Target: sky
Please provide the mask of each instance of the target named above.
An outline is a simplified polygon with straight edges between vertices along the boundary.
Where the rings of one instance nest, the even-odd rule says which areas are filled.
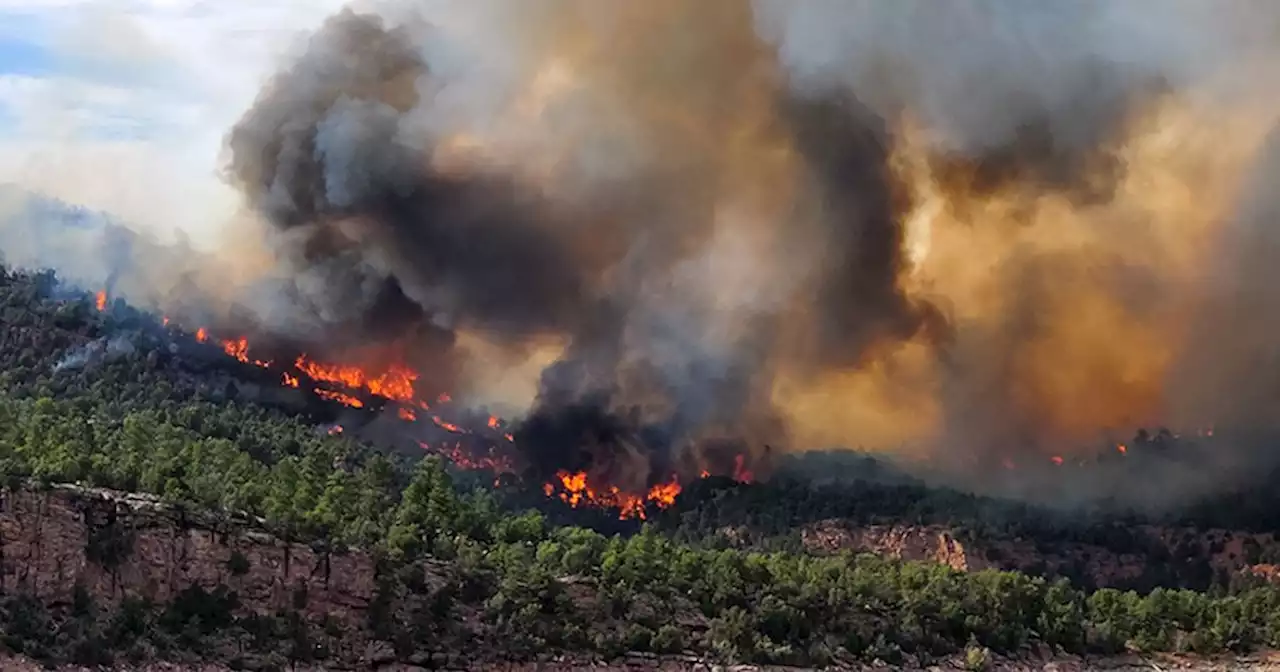
[[[218,177],[223,137],[276,67],[305,41],[307,34],[343,5],[343,0],[0,0],[0,184],[10,183],[80,205],[105,211],[164,237],[179,228],[195,242],[212,241],[218,229],[237,209],[237,197]]]

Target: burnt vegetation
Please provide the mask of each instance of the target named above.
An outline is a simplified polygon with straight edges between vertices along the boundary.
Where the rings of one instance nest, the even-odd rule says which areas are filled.
[[[879,659],[896,665],[982,649],[1014,655],[1040,645],[1067,651],[1105,653],[1123,650],[1221,652],[1280,646],[1280,590],[1251,574],[1210,565],[1224,550],[1198,533],[1210,527],[1267,532],[1280,528],[1278,495],[1266,488],[1194,500],[1182,509],[1157,515],[1110,508],[1062,511],[926,485],[873,458],[850,452],[815,453],[784,459],[775,478],[751,485],[713,476],[690,484],[671,507],[640,520],[619,520],[615,512],[569,507],[516,479],[460,470],[436,456],[388,453],[326,430],[325,412],[239,396],[232,381],[251,379],[261,370],[230,358],[199,357],[168,345],[191,336],[161,328],[157,318],[119,303],[100,313],[91,298],[61,289],[53,274],[2,270],[0,285],[0,472],[9,488],[71,483],[157,495],[172,504],[221,515],[252,513],[285,538],[336,548],[362,548],[378,556],[380,589],[363,627],[405,661],[430,661],[480,642],[496,657],[527,660],[551,651],[610,657],[630,652],[689,653],[724,661],[823,664]],[[69,605],[45,604],[14,594],[0,602],[4,647],[47,660],[97,664],[150,657],[218,659],[266,668],[343,657],[337,624],[309,622],[300,613],[246,614],[233,592],[190,589],[168,605],[127,600],[107,611],[82,594]],[[938,526],[986,552],[991,569],[963,572],[944,565],[809,549],[799,532],[811,524],[834,519],[852,528],[894,525]],[[1152,570],[1102,585],[1081,561],[1045,562],[1078,546],[1142,559]],[[128,332],[137,348],[81,366],[59,367],[71,351],[102,337]],[[93,540],[93,562],[116,564],[131,552],[126,534],[107,524]],[[1033,546],[1041,561],[1021,564],[1001,557],[1003,540]],[[1243,545],[1238,568],[1275,561],[1272,550],[1255,542]],[[251,570],[242,555],[227,570],[236,576]],[[1154,529],[1181,531],[1163,538]]]

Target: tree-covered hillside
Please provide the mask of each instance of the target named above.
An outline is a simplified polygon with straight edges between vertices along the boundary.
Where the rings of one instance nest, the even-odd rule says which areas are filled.
[[[494,488],[490,480],[459,474],[438,458],[415,460],[388,456],[343,436],[331,436],[307,416],[228,397],[221,376],[255,374],[233,360],[211,363],[173,348],[155,318],[121,305],[102,313],[83,297],[60,293],[51,274],[0,272],[0,470],[9,488],[69,482],[159,495],[174,505],[225,515],[238,511],[260,517],[279,536],[337,550],[351,547],[375,554],[385,594],[417,596],[407,613],[372,609],[365,627],[409,660],[415,652],[468,648],[482,642],[491,655],[525,660],[547,651],[587,652],[608,657],[627,651],[688,652],[721,660],[820,665],[878,658],[893,664],[968,651],[974,665],[981,664],[984,650],[1014,654],[1035,643],[1070,651],[1113,652],[1124,649],[1218,651],[1280,646],[1280,589],[1238,580],[1209,592],[1161,589],[1145,594],[1088,588],[1062,580],[994,570],[966,573],[942,566],[842,554],[817,557],[792,542],[795,527],[825,517],[861,522],[946,522],[977,536],[1037,537],[1048,543],[1080,538],[1123,547],[1126,527],[910,483],[868,479],[820,489],[795,478],[751,485],[709,478],[686,489],[675,506],[642,525],[597,512],[571,511],[517,483]],[[338,655],[320,645],[326,624],[298,622],[296,616],[241,613],[235,594],[194,591],[173,604],[129,603],[113,612],[85,602],[45,604],[11,593],[0,609],[4,646],[44,657],[100,663],[116,654],[213,655],[213,642],[229,638],[294,661]],[[94,341],[127,332],[134,345],[83,365],[67,366],[68,355]],[[731,548],[717,533],[727,525],[749,528],[747,543]],[[442,578],[428,586],[413,569],[428,565]]]

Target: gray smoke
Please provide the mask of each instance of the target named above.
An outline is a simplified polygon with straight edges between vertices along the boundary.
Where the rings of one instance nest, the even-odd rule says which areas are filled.
[[[53,366],[53,371],[73,370],[111,362],[135,353],[137,349],[134,344],[132,335],[125,333],[121,333],[110,336],[101,337],[83,345],[71,349]]]
[[[903,434],[923,423],[901,410],[930,402],[942,428],[926,440],[955,454],[1036,452],[1042,435],[1074,441],[1094,416],[1071,408],[1084,398],[1105,421],[1144,422],[1154,406],[1183,418],[1191,396],[1121,373],[1119,354],[1068,349],[1061,367],[1042,366],[1048,343],[1085,344],[1104,327],[1059,318],[1102,305],[1127,323],[1157,324],[1189,287],[1133,256],[1164,242],[1165,229],[1132,208],[1135,167],[1121,150],[1160,102],[1208,100],[1225,110],[1265,100],[1280,10],[1272,3],[1153,0],[1032,3],[1018,1],[733,0],[493,0],[430,6],[386,1],[377,11],[346,10],[330,19],[271,80],[227,136],[226,178],[265,222],[268,266],[237,312],[219,306],[215,316],[244,331],[334,353],[382,348],[420,369],[431,386],[482,402],[496,391],[476,368],[504,369],[551,350],[522,439],[541,468],[607,468],[614,482],[649,482],[674,465],[719,460],[706,445],[764,460],[764,446],[823,440],[853,444]],[[998,259],[977,245],[953,273],[990,266],[991,288],[976,300],[941,285],[913,286],[907,222],[925,198],[900,163],[902,150],[919,142],[933,190],[951,197],[942,210],[1002,251]],[[1241,338],[1205,335],[1202,352],[1247,351],[1231,374],[1206,372],[1207,357],[1170,356],[1187,371],[1178,389],[1205,383],[1219,390],[1273,361],[1262,342],[1273,311],[1267,264],[1224,270],[1259,297],[1247,306],[1214,307]],[[1086,213],[1066,226],[1090,227],[1096,209],[1116,225],[1115,240],[1045,251],[1017,243],[1047,202]],[[123,272],[168,288],[151,294],[196,313],[215,292],[216,275],[175,262],[160,272]],[[913,369],[899,358],[912,347],[928,352],[929,369]],[[982,207],[999,198],[1012,204],[996,223]],[[998,306],[975,318],[973,307],[990,294]],[[1275,170],[1259,163],[1256,181],[1265,185]]]
[[[653,456],[660,469],[700,442],[743,441],[740,450],[786,440],[789,422],[774,396],[777,375],[798,379],[870,366],[904,342],[927,342],[944,364],[953,429],[987,417],[989,426],[971,437],[1016,450],[1052,417],[1020,398],[1027,374],[1011,356],[1046,328],[1035,311],[1060,303],[1057,279],[1087,273],[1084,255],[1030,256],[1000,271],[1019,297],[1005,325],[985,338],[951,318],[947,298],[908,294],[905,219],[916,203],[897,178],[892,155],[904,115],[930,131],[931,167],[942,188],[979,198],[1018,189],[1033,205],[1037,196],[1061,196],[1081,205],[1111,204],[1130,167],[1108,149],[1124,142],[1137,110],[1212,82],[1223,99],[1249,93],[1221,73],[1246,66],[1272,45],[1250,24],[1280,15],[1266,4],[1233,5],[1233,12],[1210,14],[1205,3],[1031,5],[1017,2],[903,3],[658,2],[645,5],[558,0],[525,4],[481,3],[459,10],[435,28],[407,12],[395,20],[345,10],[313,36],[306,51],[274,78],[228,137],[230,179],[273,226],[275,250],[293,297],[333,334],[434,334],[436,354],[466,332],[514,350],[551,335],[566,348],[544,375],[526,440],[553,465],[610,462],[595,449],[578,455],[575,434]],[[1117,267],[1107,293],[1148,291],[1155,304],[1174,288],[1134,267]],[[1128,316],[1143,320],[1142,300],[1134,300]],[[438,358],[453,363],[467,355],[455,350]],[[451,376],[467,367],[454,363],[439,368]],[[560,417],[572,408],[587,426]]]

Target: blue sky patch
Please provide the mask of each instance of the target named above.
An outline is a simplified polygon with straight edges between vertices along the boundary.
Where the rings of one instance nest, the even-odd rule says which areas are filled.
[[[8,40],[0,35],[0,74],[10,74],[36,76],[41,76],[53,73],[56,69],[55,57],[51,54],[49,50],[38,44],[9,37]],[[0,15],[0,22],[5,19]]]
[[[39,15],[27,12],[0,11],[0,75],[5,74],[40,76],[49,74],[57,69],[56,57],[47,46],[50,42],[51,28],[47,19]]]

